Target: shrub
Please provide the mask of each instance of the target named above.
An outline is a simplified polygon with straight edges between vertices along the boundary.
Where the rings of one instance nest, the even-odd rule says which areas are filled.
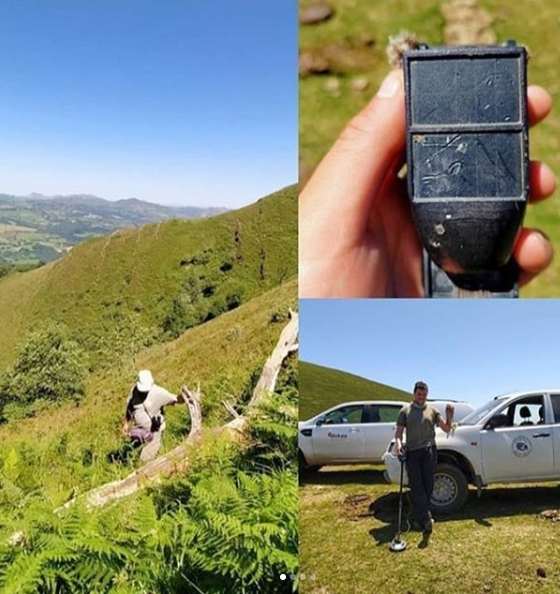
[[[189,297],[177,297],[172,302],[170,310],[163,320],[161,326],[163,332],[165,337],[172,340],[178,337],[189,328],[199,323],[199,317],[194,307],[189,301]]]
[[[85,389],[85,381],[87,373],[87,366],[85,354],[78,344],[69,337],[67,331],[62,325],[50,322],[44,325],[29,334],[26,341],[20,349],[14,366],[4,383],[4,397],[22,403],[29,403],[40,399],[52,402],[68,399],[77,399],[83,396]]]

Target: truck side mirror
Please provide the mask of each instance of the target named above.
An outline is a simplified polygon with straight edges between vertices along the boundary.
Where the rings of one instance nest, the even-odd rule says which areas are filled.
[[[488,422],[486,426],[487,429],[492,430],[497,428],[502,427],[508,426],[509,422],[508,416],[505,414],[497,414],[492,417]]]
[[[324,416],[320,416],[316,421],[316,426],[320,426],[326,423],[326,417]]]

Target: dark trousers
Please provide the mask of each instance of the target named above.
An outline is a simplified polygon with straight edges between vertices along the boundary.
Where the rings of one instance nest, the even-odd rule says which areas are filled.
[[[435,446],[412,450],[407,452],[406,465],[411,493],[413,512],[413,518],[423,526],[431,517],[429,509],[434,486],[434,475],[437,464],[437,450]]]

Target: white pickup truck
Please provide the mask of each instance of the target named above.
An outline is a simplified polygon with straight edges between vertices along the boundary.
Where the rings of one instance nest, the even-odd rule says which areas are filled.
[[[368,463],[381,463],[382,457],[395,433],[397,416],[405,402],[392,401],[367,401],[345,402],[323,412],[309,420],[299,423],[298,439],[300,468],[304,471],[313,471],[324,465],[332,465]],[[429,403],[445,415],[445,406],[451,402],[455,407],[455,418],[459,419],[475,410],[469,403],[438,400],[430,400]]]
[[[467,500],[469,483],[477,487],[479,494],[482,488],[492,483],[503,483],[548,481],[560,479],[560,389],[529,392],[517,392],[497,397],[464,418],[448,435],[438,428],[436,432],[436,442],[438,450],[438,459],[432,503],[433,509],[447,514],[462,507]],[[386,467],[386,477],[390,482],[398,484],[400,479],[400,462],[394,452],[395,445],[393,439],[383,457]],[[405,484],[409,481],[404,470]]]

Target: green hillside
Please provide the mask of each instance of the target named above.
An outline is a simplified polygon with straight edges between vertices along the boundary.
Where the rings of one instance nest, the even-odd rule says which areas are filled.
[[[93,239],[77,246],[63,259],[27,273],[10,275],[0,281],[0,325],[3,329],[3,339],[0,345],[0,369],[5,369],[13,361],[15,351],[28,332],[45,320],[61,321],[90,355],[90,363],[94,369],[112,364],[115,352],[131,356],[143,347],[174,339],[187,329],[233,309],[294,276],[297,270],[297,187],[290,186],[242,209],[204,220],[172,220],[135,229],[120,230],[107,237]]]
[[[360,400],[398,400],[407,401],[411,399],[410,393],[345,372],[334,369],[300,361],[299,366],[299,420],[306,420],[323,411],[342,402]]]
[[[232,418],[223,402],[243,413],[264,365],[289,318],[289,309],[297,309],[297,246],[296,187],[289,187],[238,211],[195,222],[174,220],[82,243],[60,261],[26,272],[11,272],[0,281],[0,322],[5,330],[0,353],[0,392],[3,419],[0,425],[0,590],[9,594],[131,594],[200,592],[220,594],[291,592],[292,583],[274,587],[280,572],[297,573],[297,355],[291,355],[280,372],[275,393],[267,397],[250,418],[243,440],[236,442],[214,431]],[[99,510],[87,510],[79,503],[67,511],[55,513],[56,508],[96,487],[123,478],[140,466],[139,454],[121,434],[120,423],[129,391],[142,367],[152,371],[157,382],[176,394],[182,385],[201,389],[203,424],[201,443],[189,457],[189,471]],[[167,426],[160,455],[184,441],[190,430],[188,407],[181,405],[166,409]],[[46,343],[45,322],[65,336]],[[46,384],[63,389],[44,397]],[[12,390],[19,381],[24,381],[21,393]]]
[[[125,401],[138,369],[147,368],[151,370],[156,382],[177,393],[182,383],[194,388],[200,382],[204,398],[203,405],[204,425],[216,425],[231,419],[222,404],[223,399],[242,405],[287,320],[288,309],[297,306],[297,283],[293,280],[212,321],[187,331],[178,340],[148,348],[133,360],[124,360],[114,367],[90,376],[85,397],[79,406],[70,403],[53,410],[44,411],[34,417],[0,426],[0,479],[7,478],[23,491],[22,496],[38,492],[56,508],[77,488],[80,492],[130,472],[128,467],[108,461],[106,455],[122,446],[119,423]],[[187,407],[170,407],[167,417],[166,450],[184,439],[189,428]]]
[[[117,359],[114,367],[90,376],[85,398],[78,404],[67,404],[0,427],[0,588],[3,592],[147,594],[151,592],[225,594],[275,592],[288,594],[292,584],[276,584],[280,571],[297,572],[297,545],[296,386],[295,355],[281,373],[277,391],[250,425],[248,444],[235,446],[217,439],[211,428],[231,420],[221,401],[227,400],[242,412],[265,362],[288,319],[288,309],[297,307],[297,282],[292,280],[208,322],[187,331],[176,340],[143,350],[136,359]],[[193,453],[191,473],[166,480],[160,488],[144,491],[92,513],[78,506],[60,517],[51,511],[73,497],[105,483],[126,476],[139,464],[137,452],[128,458],[118,427],[126,397],[140,367],[151,369],[157,382],[176,392],[183,383],[193,388],[200,382],[203,398],[204,447]],[[162,454],[183,440],[190,429],[187,406],[169,407]],[[21,534],[23,544],[14,547],[6,541],[13,533]]]

